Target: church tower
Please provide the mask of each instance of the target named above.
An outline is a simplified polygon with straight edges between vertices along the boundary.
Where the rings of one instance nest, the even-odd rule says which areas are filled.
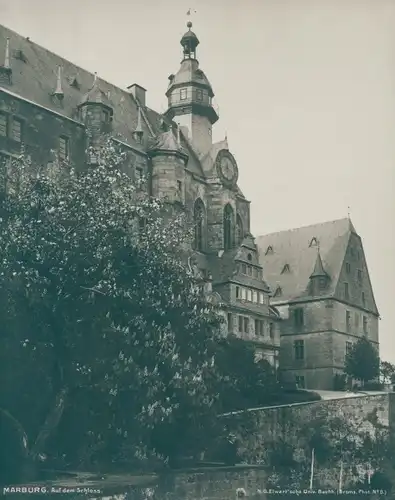
[[[179,124],[184,135],[192,145],[197,154],[201,157],[207,154],[212,145],[212,126],[219,118],[212,102],[214,95],[211,85],[204,73],[200,68],[196,55],[196,51],[199,41],[195,33],[191,31],[192,23],[187,23],[188,30],[183,36],[180,42],[183,49],[183,57],[179,71],[174,75],[169,75],[169,85],[166,94],[168,101],[168,108],[165,114],[167,118],[174,120]]]

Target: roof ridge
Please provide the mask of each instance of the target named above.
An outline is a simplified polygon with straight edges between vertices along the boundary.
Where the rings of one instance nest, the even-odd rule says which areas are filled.
[[[346,217],[338,219],[330,220],[318,223],[310,224],[302,226],[280,230],[269,233],[260,234],[257,238],[265,237],[288,232],[297,231],[301,229],[305,229],[317,227],[333,223],[341,222],[346,221],[346,220],[351,222],[352,221],[347,217]],[[352,224],[352,222],[351,225],[353,228]]]

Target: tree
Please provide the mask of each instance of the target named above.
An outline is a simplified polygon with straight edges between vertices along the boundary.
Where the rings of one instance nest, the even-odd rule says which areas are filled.
[[[141,462],[151,456],[166,461],[175,450],[162,437],[168,430],[179,431],[191,453],[197,453],[201,445],[199,438],[218,410],[218,395],[211,389],[218,374],[214,360],[221,327],[221,319],[215,306],[207,302],[201,287],[185,264],[190,235],[184,216],[170,213],[161,202],[146,197],[134,186],[126,172],[127,155],[107,141],[101,148],[98,165],[77,171],[55,163],[51,172],[36,167],[23,155],[12,164],[8,196],[2,201],[0,225],[1,249],[0,291],[4,300],[1,334],[14,356],[30,357],[44,387],[50,388],[39,430],[30,449],[33,458],[45,451],[62,454],[64,462],[75,466],[135,459]],[[28,407],[22,399],[17,415],[27,426]],[[29,385],[29,378],[24,380],[37,402],[42,386]],[[11,371],[20,369],[9,365],[1,368],[3,377],[12,375]]]
[[[382,379],[383,383],[388,383],[388,381],[392,382],[392,381],[395,377],[395,365],[389,362],[385,361],[381,361],[380,364],[380,372]]]
[[[351,377],[360,381],[363,385],[379,376],[379,370],[380,362],[378,354],[376,350],[371,343],[371,342],[364,337],[362,337],[354,345],[350,352],[347,354],[345,362],[345,373]]]

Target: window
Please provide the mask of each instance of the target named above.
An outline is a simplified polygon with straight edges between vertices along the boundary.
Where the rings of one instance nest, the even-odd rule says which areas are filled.
[[[180,194],[182,191],[182,182],[178,180],[177,181],[177,189]]]
[[[259,279],[259,269],[255,268],[254,269],[254,278]]]
[[[355,326],[358,331],[359,325],[359,320],[360,318],[358,313],[355,313]]]
[[[196,99],[202,101],[203,99],[203,93],[202,89],[197,89],[196,92]]]
[[[141,181],[143,176],[143,169],[140,167],[136,167],[135,170],[135,177],[136,181]]]
[[[269,326],[269,335],[271,339],[274,339],[274,323],[270,323]]]
[[[273,250],[272,246],[268,246],[267,251],[266,249],[265,255],[268,255],[273,254]]]
[[[344,296],[347,301],[349,298],[349,285],[348,283],[344,283]]]
[[[252,261],[252,255],[250,252],[247,256],[248,261]]]
[[[8,134],[8,118],[7,114],[0,112],[0,136],[7,136]]]
[[[304,311],[302,308],[298,308],[294,310],[294,322],[296,327],[302,327],[304,324]]]
[[[240,246],[242,242],[244,237],[244,233],[242,220],[239,214],[238,214],[236,218],[236,242],[237,246]]]
[[[247,274],[247,267],[245,263],[242,263],[241,266],[241,270],[242,274]]]
[[[351,266],[350,263],[347,262],[346,265],[346,273],[349,274],[350,274],[351,270]]]
[[[206,218],[205,211],[205,207],[202,200],[200,198],[196,200],[194,207],[194,218],[195,236],[194,234],[195,239],[194,244],[195,242],[195,249],[202,252],[205,248],[205,224]]]
[[[259,302],[260,304],[264,304],[264,294],[261,292],[259,292]]]
[[[252,268],[251,266],[247,266],[247,274],[248,276],[252,276]]]
[[[346,311],[346,331],[349,332],[350,332],[351,326],[351,315],[350,311]]]
[[[180,98],[181,100],[185,100],[187,97],[187,90],[188,89],[184,88],[180,90]]]
[[[247,298],[247,290],[244,288],[242,288],[241,291],[241,298],[242,300],[246,300]]]
[[[233,314],[229,313],[227,315],[228,328],[228,332],[232,332],[233,328],[233,323],[232,325],[233,321],[232,315]]]
[[[247,289],[247,300],[251,302],[252,302],[252,291],[251,289]]]
[[[357,274],[358,281],[361,283],[362,281],[362,270],[358,269]]]
[[[368,333],[368,324],[367,317],[365,316],[363,316],[363,333],[366,334]]]
[[[249,318],[244,316],[239,316],[239,332],[243,333],[247,333],[249,329]]]
[[[253,293],[252,301],[255,303],[258,303],[258,292],[254,290],[252,293]]]
[[[223,221],[224,229],[224,249],[227,250],[231,249],[233,246],[233,228],[234,224],[233,219],[233,211],[232,207],[228,204],[225,206],[224,213],[224,223]]]
[[[240,296],[240,290],[239,286],[236,286],[236,298],[237,300]]]
[[[295,359],[298,360],[303,360],[304,358],[304,340],[296,340],[298,341],[294,341],[294,351]]]
[[[281,273],[281,274],[288,273],[290,272],[290,268],[288,264],[285,264],[285,265],[282,270]]]
[[[22,121],[16,118],[13,118],[12,122],[11,135],[12,139],[18,142],[22,142]]]
[[[297,388],[302,389],[306,388],[305,387],[305,377],[300,375],[296,375],[295,378],[295,382],[297,386]]]
[[[352,343],[352,342],[347,341],[346,344],[346,356],[351,352],[353,344]]]
[[[102,110],[103,122],[106,123],[110,123],[111,119],[111,114],[109,110],[108,109],[104,109]]]
[[[62,160],[67,160],[69,157],[69,140],[67,137],[61,136],[59,139],[59,158]]]
[[[256,319],[255,322],[255,334],[258,335],[263,336],[264,334],[264,321]]]
[[[361,299],[362,297],[362,303],[364,307],[366,304],[366,300],[364,291],[363,293],[362,291],[362,295]]]

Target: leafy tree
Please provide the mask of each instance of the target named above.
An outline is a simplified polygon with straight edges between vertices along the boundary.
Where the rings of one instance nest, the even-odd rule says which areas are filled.
[[[383,382],[383,383],[387,383],[388,381],[392,382],[392,381],[395,377],[395,365],[389,362],[385,361],[381,361],[380,364],[380,372]]]
[[[56,161],[51,172],[34,168],[24,156],[14,162],[8,196],[2,201],[0,225],[1,249],[0,291],[5,301],[2,311],[1,335],[14,358],[31,359],[30,373],[38,373],[41,385],[37,387],[26,378],[26,393],[31,392],[31,399],[22,400],[18,416],[24,424],[28,420],[26,403],[38,400],[43,386],[45,412],[36,417],[43,425],[31,445],[31,455],[36,458],[51,443],[52,450],[61,450],[65,462],[80,467],[94,462],[109,463],[115,460],[143,460],[152,455],[165,461],[173,451],[158,438],[171,428],[175,432],[178,428],[194,454],[199,450],[203,421],[206,425],[217,411],[218,395],[211,389],[218,374],[214,360],[217,342],[220,337],[221,319],[215,305],[207,303],[201,287],[186,266],[189,233],[184,217],[170,212],[159,201],[148,198],[134,186],[125,170],[127,156],[108,141],[101,149],[98,165],[79,171],[69,169],[65,174]],[[1,377],[12,374],[13,368],[21,378],[23,370],[8,365],[2,369]],[[4,404],[11,405],[11,393],[6,393]]]
[[[361,337],[354,345],[350,352],[347,354],[345,362],[345,373],[351,377],[360,381],[363,385],[379,376],[379,370],[380,362],[378,354],[376,350],[371,343],[371,342],[364,337]]]

